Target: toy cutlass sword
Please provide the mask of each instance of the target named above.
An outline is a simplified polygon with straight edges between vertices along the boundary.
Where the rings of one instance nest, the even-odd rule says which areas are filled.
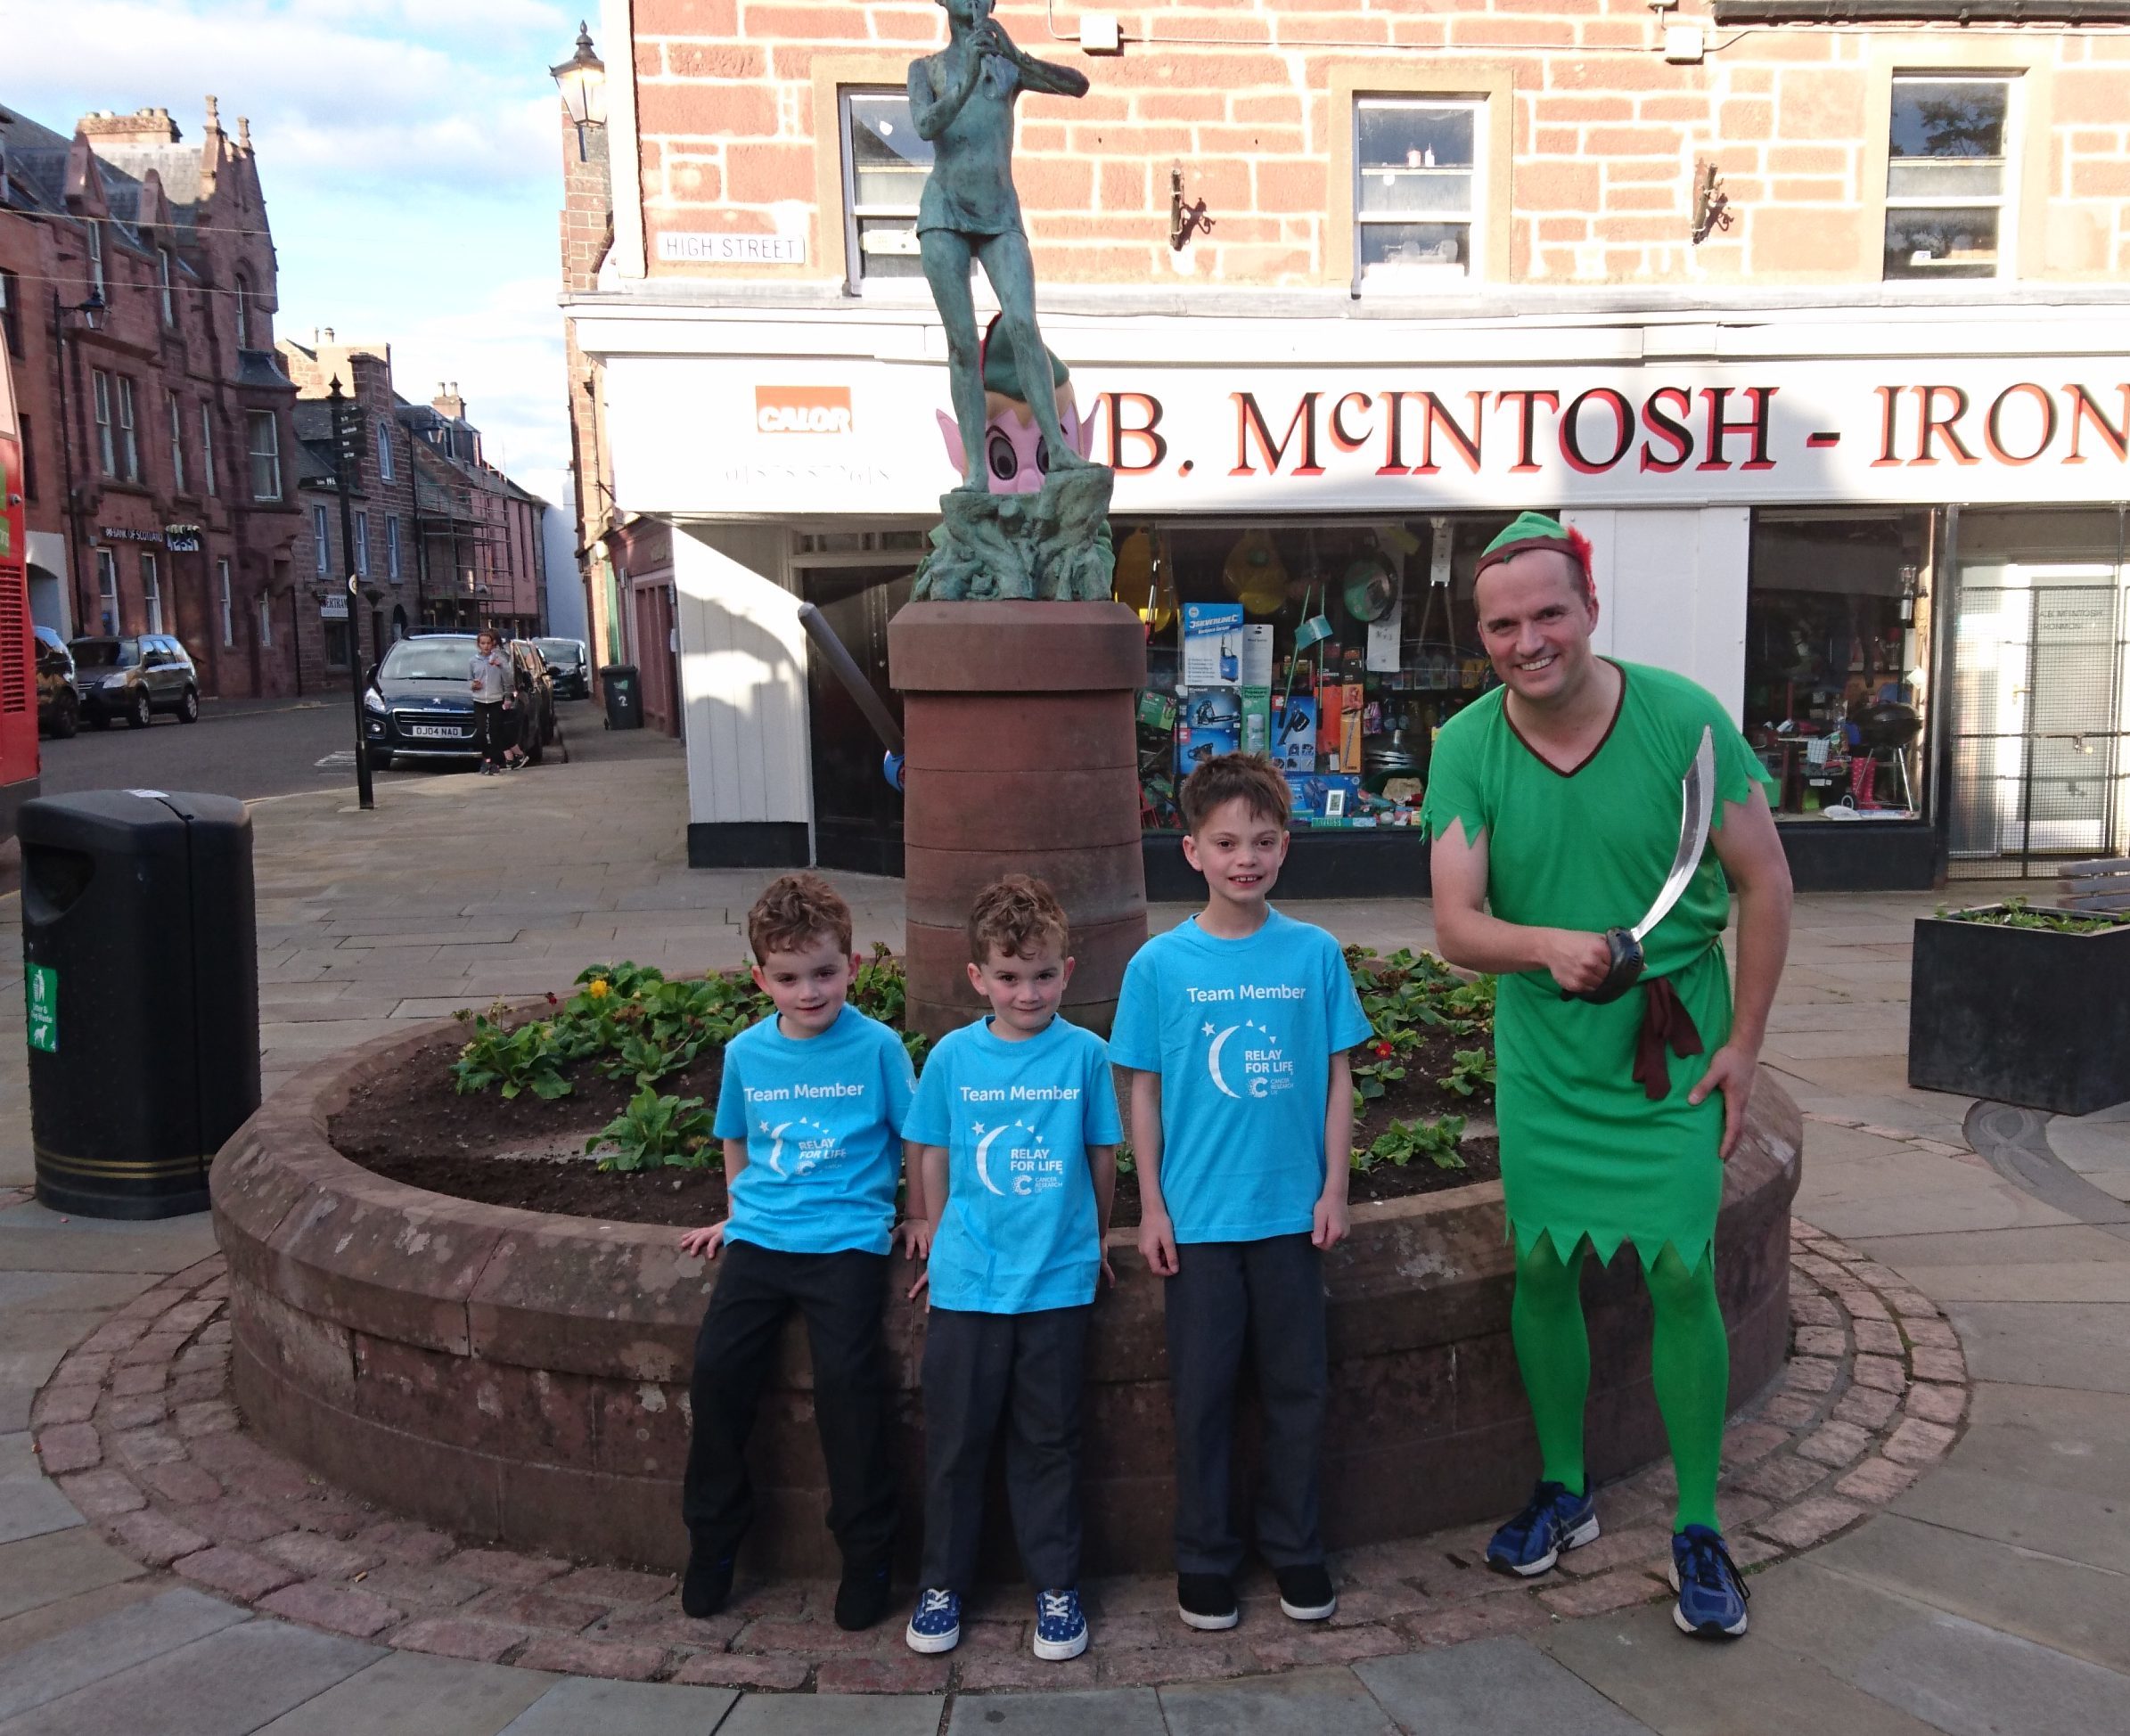
[[[1617,1000],[1641,978],[1646,962],[1642,943],[1671,910],[1694,875],[1706,848],[1715,797],[1716,774],[1712,729],[1705,725],[1695,756],[1682,781],[1682,830],[1670,872],[1649,910],[1631,929],[1613,928],[1602,936],[1610,951],[1610,965],[1604,980],[1593,990],[1577,993],[1562,990],[1562,996],[1602,1004]]]

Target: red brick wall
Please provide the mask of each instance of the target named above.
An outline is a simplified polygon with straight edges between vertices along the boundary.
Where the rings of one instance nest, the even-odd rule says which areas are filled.
[[[2130,153],[2122,91],[2130,68],[2130,34],[2118,30],[1785,28],[1718,31],[1692,3],[1673,19],[1704,25],[1713,51],[1700,65],[1668,65],[1656,48],[1662,29],[1643,0],[1500,0],[1424,10],[1411,0],[1242,0],[1118,8],[1128,42],[1122,56],[1090,56],[1049,36],[1038,0],[1004,0],[997,15],[1028,52],[1080,69],[1094,84],[1085,99],[1022,98],[1017,171],[1039,272],[1049,281],[1171,285],[1184,279],[1266,288],[1340,284],[1351,194],[1331,183],[1334,137],[1351,126],[1344,93],[1377,77],[1457,92],[1486,71],[1505,73],[1511,113],[1508,277],[1535,283],[1876,282],[1880,276],[1885,85],[1893,67],[2023,70],[2034,102],[2019,149],[2034,165],[2017,274],[2026,278],[2099,278],[2130,269]],[[805,268],[659,264],[656,239],[663,230],[770,233],[779,201],[829,205],[838,141],[816,135],[816,66],[866,64],[868,82],[900,83],[905,61],[945,41],[944,12],[921,0],[635,0],[634,59],[648,267],[654,275],[823,277],[840,253],[840,211],[815,209]],[[1695,164],[1719,164],[1737,220],[1697,248],[1689,236]],[[1167,170],[1182,164],[1190,199],[1205,198],[1217,226],[1178,257],[1167,248]],[[1059,28],[1075,30],[1081,6],[1061,0]],[[1133,42],[1148,35],[1203,41]]]

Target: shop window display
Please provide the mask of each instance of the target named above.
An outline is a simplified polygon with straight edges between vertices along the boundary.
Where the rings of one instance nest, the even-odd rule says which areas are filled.
[[[1752,532],[1747,625],[1744,732],[1777,782],[1775,806],[1780,815],[1847,820],[1921,818],[1925,784],[1923,759],[1930,635],[1929,599],[1932,524],[1930,513],[1919,512],[1843,514],[1757,513]]]
[[[1118,522],[1116,593],[1147,622],[1149,669],[1138,711],[1143,823],[1150,830],[1177,830],[1176,788],[1196,762],[1235,749],[1268,752],[1287,772],[1296,829],[1354,829],[1415,824],[1435,731],[1493,683],[1471,611],[1471,575],[1479,553],[1511,515],[1471,514],[1406,520],[1220,526]]]

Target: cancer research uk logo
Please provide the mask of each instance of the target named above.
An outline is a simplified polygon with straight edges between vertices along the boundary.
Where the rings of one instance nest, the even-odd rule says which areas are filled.
[[[1208,1040],[1206,1062],[1210,1083],[1228,1099],[1264,1099],[1290,1090],[1295,1085],[1293,1060],[1286,1057],[1276,1032],[1255,1017],[1229,1018],[1217,1013],[1203,1019],[1199,1035]],[[1238,987],[1186,990],[1192,1003],[1209,1006],[1244,1002],[1298,1002],[1307,997],[1307,989],[1294,985],[1243,985]]]
[[[756,386],[756,430],[763,435],[846,435],[854,431],[851,393],[847,386]]]
[[[977,1140],[973,1161],[979,1183],[993,1195],[1028,1198],[1058,1189],[1065,1183],[1064,1160],[1051,1149],[1036,1125],[1020,1118],[990,1124],[972,1121],[971,1130]],[[1039,1104],[1077,1103],[1082,1093],[1077,1085],[1036,1085],[1016,1084],[1010,1087],[961,1086],[961,1096],[965,1103],[1028,1103],[1040,1120]],[[1007,1142],[1004,1167],[1004,1186],[995,1177],[995,1148],[1003,1139]]]

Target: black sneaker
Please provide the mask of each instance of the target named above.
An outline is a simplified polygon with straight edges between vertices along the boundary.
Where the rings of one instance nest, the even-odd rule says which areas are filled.
[[[876,1625],[888,1612],[890,1595],[889,1566],[883,1564],[872,1568],[847,1568],[839,1585],[834,1608],[834,1619],[838,1628],[856,1633]]]
[[[681,1589],[681,1603],[684,1616],[695,1618],[709,1617],[721,1609],[729,1599],[733,1581],[733,1555],[729,1551],[719,1556],[702,1545],[692,1547]]]
[[[1275,1575],[1282,1613],[1297,1621],[1316,1621],[1327,1619],[1336,1612],[1338,1598],[1327,1569],[1321,1564],[1276,1568]]]
[[[1178,1613],[1185,1625],[1199,1631],[1217,1631],[1233,1628],[1239,1621],[1239,1611],[1231,1580],[1221,1573],[1182,1573],[1177,1576]]]

